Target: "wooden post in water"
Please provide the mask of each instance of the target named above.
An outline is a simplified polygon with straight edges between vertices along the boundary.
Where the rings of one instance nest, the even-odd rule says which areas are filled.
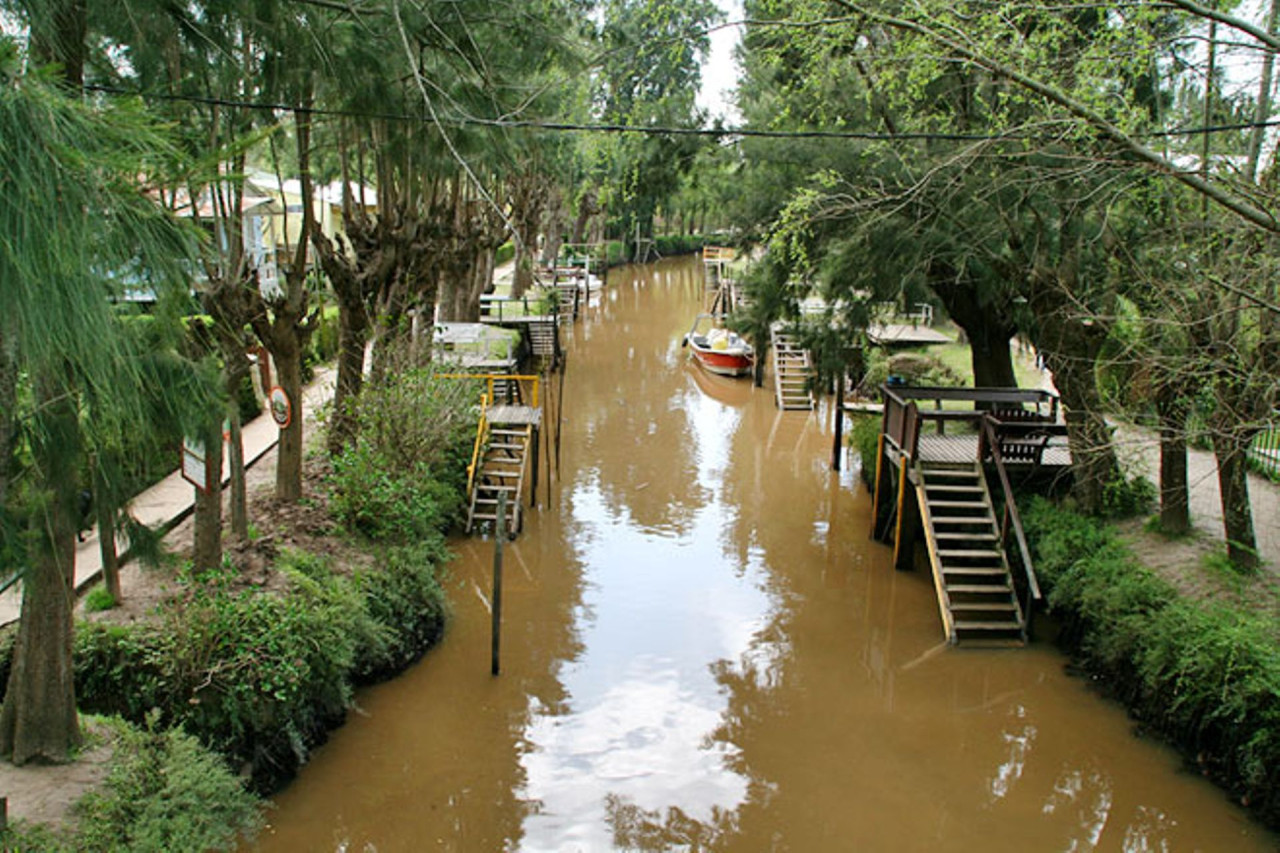
[[[834,436],[832,454],[832,471],[841,471],[844,417],[843,412],[845,381],[843,374],[837,379],[837,388],[835,404],[835,411]]]
[[[498,495],[497,517],[495,523],[495,545],[493,569],[491,644],[491,674],[495,676],[500,673],[500,647],[503,563],[503,542],[507,535],[506,526],[506,491],[500,491]]]

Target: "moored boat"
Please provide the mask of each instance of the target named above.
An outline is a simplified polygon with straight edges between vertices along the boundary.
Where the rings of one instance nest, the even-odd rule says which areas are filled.
[[[699,323],[705,319],[715,319],[708,315],[699,315],[690,331],[685,337],[685,343],[692,351],[695,358],[702,367],[711,372],[727,376],[740,376],[748,374],[754,365],[754,351],[750,343],[733,331],[720,327],[714,327],[704,332],[698,332]]]

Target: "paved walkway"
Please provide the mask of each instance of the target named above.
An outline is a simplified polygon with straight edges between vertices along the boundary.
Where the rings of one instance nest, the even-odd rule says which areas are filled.
[[[194,487],[182,478],[180,468],[134,498],[130,506],[135,518],[149,526],[169,529],[188,516],[194,509]],[[278,444],[279,429],[267,412],[243,426],[243,440],[246,466],[252,466]],[[75,583],[81,593],[101,576],[101,554],[99,546],[99,532],[96,527],[86,533],[83,541],[77,545]],[[315,379],[303,392],[305,410],[312,410],[331,398],[336,375],[332,369],[324,368],[316,371]],[[0,625],[8,624],[19,619],[21,608],[20,584],[16,584],[0,596]],[[223,485],[229,482],[228,463],[224,452]],[[127,545],[126,541],[119,541],[118,548],[121,552]]]

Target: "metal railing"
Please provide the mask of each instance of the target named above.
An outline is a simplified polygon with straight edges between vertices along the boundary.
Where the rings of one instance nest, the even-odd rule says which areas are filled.
[[[540,384],[542,376],[531,375],[496,373],[436,373],[435,378],[445,379],[482,381],[486,383],[485,395],[487,399],[486,409],[488,405],[496,405],[498,400],[497,389],[500,384],[512,393],[504,395],[510,404],[524,404],[524,393],[522,383],[530,383],[530,407],[535,408],[539,407]]]
[[[1250,462],[1260,473],[1274,480],[1280,480],[1280,409],[1273,413],[1275,422],[1258,434],[1249,448],[1248,455]]]
[[[481,321],[490,320],[501,322],[524,318],[545,317],[554,314],[555,310],[553,293],[541,293],[533,297],[526,295],[516,299],[491,295],[480,296]],[[518,312],[515,306],[519,306]]]

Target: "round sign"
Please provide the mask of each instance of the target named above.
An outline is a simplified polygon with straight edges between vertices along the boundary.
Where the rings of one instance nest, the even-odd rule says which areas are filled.
[[[281,386],[273,386],[268,393],[268,406],[273,419],[281,429],[285,428],[290,424],[292,417],[292,408],[290,398]]]

